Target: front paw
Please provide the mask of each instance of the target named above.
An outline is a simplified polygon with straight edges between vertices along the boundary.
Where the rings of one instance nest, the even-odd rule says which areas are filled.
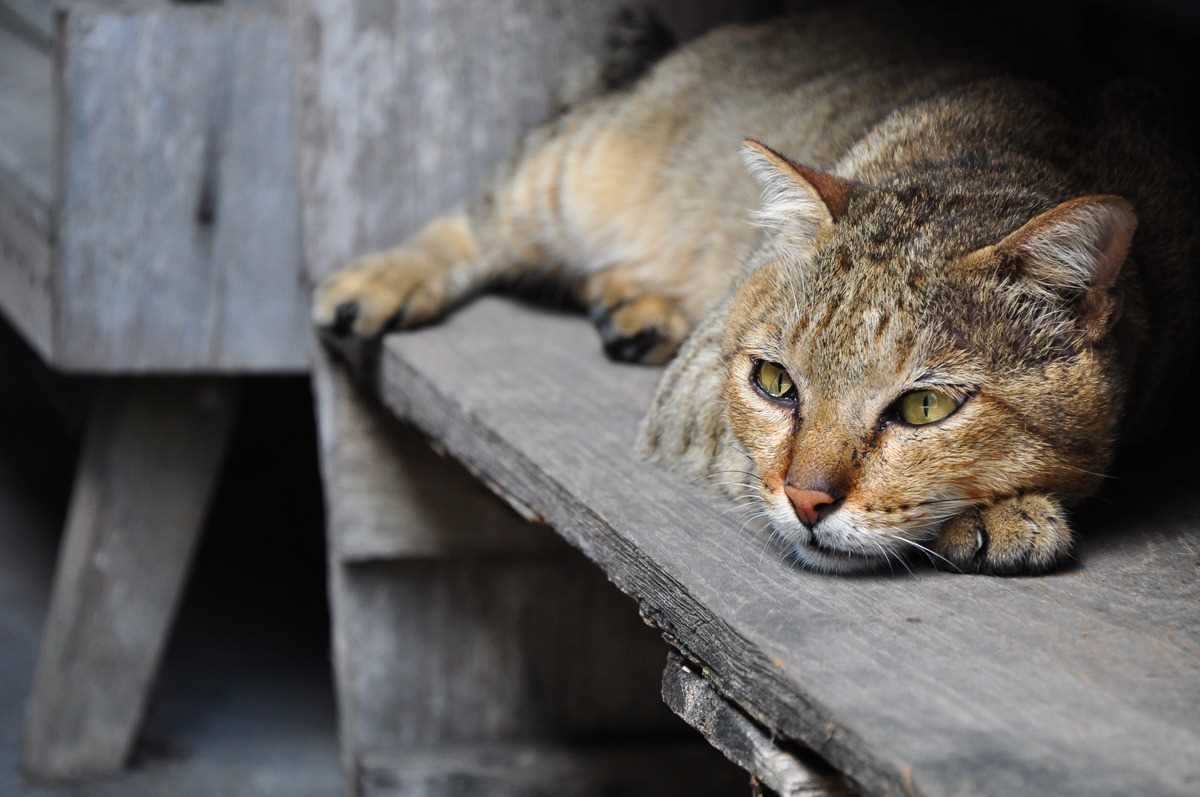
[[[1072,543],[1072,533],[1061,505],[1056,498],[1042,494],[1027,494],[1001,500],[987,506],[969,511],[947,522],[934,545],[935,551],[961,571],[1010,575],[1041,573],[1058,567],[1069,555]]]
[[[444,272],[432,259],[418,251],[399,249],[363,257],[324,280],[315,292],[312,314],[314,323],[324,335],[336,338],[374,338],[392,329],[416,326],[434,319],[445,310],[448,299],[447,283]]]
[[[690,331],[690,322],[672,299],[654,295],[642,295],[593,311],[593,319],[601,336],[605,351],[610,358],[618,361],[657,365],[665,363],[672,358]]]

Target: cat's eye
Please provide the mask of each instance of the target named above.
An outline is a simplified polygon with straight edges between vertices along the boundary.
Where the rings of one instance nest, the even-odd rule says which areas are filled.
[[[795,394],[795,386],[793,380],[783,366],[775,362],[760,360],[756,364],[753,376],[755,384],[769,397],[781,400],[791,400]]]
[[[897,406],[897,413],[903,422],[913,425],[923,425],[940,421],[955,412],[959,406],[959,402],[951,396],[935,390],[921,389],[904,394],[899,400]]]

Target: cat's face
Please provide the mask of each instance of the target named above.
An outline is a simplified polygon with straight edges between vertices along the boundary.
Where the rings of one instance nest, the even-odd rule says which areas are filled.
[[[1109,332],[1116,315],[1109,279],[1103,296],[1092,297],[1085,286],[1052,279],[1023,260],[1069,255],[1036,249],[1032,244],[1071,246],[1070,234],[1082,221],[1104,223],[1110,207],[1118,223],[1131,222],[1117,199],[1050,212],[1021,235],[1009,234],[1031,215],[1016,204],[972,219],[973,210],[925,193],[876,190],[859,195],[832,225],[827,218],[817,234],[776,242],[737,291],[728,315],[723,345],[725,416],[758,477],[746,483],[793,558],[821,570],[843,571],[872,567],[927,545],[945,520],[975,505],[1032,490],[1068,496],[1089,492],[1108,462],[1120,399]],[[1110,243],[1088,227],[1090,255]],[[1005,242],[978,251],[981,240]]]

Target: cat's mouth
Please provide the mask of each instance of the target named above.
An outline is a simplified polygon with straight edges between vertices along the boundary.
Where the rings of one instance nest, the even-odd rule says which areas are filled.
[[[808,529],[808,533],[793,543],[791,555],[798,562],[804,566],[819,572],[833,572],[842,573],[871,570],[879,566],[884,559],[871,550],[850,550],[823,538],[813,529]]]

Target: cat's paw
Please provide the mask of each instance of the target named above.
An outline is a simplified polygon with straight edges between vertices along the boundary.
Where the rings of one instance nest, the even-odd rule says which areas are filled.
[[[315,292],[312,310],[313,322],[324,335],[340,338],[374,338],[390,330],[420,325],[436,318],[445,311],[449,299],[444,270],[431,258],[418,251],[398,249],[362,257],[324,280]]]
[[[655,365],[669,362],[689,333],[691,323],[673,300],[656,295],[644,295],[616,303],[593,312],[593,319],[602,339],[605,352],[614,360]]]
[[[961,571],[1009,575],[1039,573],[1054,569],[1068,557],[1072,543],[1072,533],[1061,504],[1053,497],[1042,494],[1025,494],[1002,500],[990,505],[969,511],[947,522],[934,545],[934,550]]]

